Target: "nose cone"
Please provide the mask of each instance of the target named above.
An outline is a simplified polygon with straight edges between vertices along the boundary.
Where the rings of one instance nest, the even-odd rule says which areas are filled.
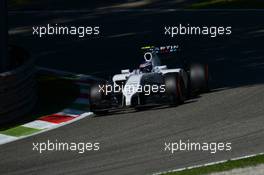
[[[141,84],[140,84],[142,76],[143,75],[137,74],[135,75],[130,76],[126,83],[126,85],[124,87],[123,94],[125,97],[126,106],[131,106],[132,97],[137,93]]]

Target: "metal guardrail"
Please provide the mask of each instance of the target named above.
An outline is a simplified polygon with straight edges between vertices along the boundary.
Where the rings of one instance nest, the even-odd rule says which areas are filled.
[[[37,97],[35,75],[36,70],[34,66],[34,61],[28,57],[23,61],[23,65],[20,66],[11,71],[0,73],[0,124],[8,122],[17,118],[22,117],[28,114],[33,108],[36,103]]]

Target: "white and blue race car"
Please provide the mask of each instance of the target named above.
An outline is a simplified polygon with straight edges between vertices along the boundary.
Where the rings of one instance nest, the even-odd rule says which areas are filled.
[[[176,105],[184,103],[184,101],[194,93],[207,91],[209,90],[208,83],[209,79],[208,72],[208,65],[194,64],[186,66],[181,66],[170,69],[166,65],[162,65],[159,55],[161,53],[168,53],[177,51],[178,46],[172,46],[156,47],[151,46],[147,47],[144,47],[143,60],[138,69],[131,71],[129,69],[121,70],[121,73],[113,76],[111,81],[99,81],[90,86],[90,110],[96,114],[104,114],[112,110],[127,107],[132,107],[136,109],[141,109],[142,106],[156,104],[165,105],[163,104]]]

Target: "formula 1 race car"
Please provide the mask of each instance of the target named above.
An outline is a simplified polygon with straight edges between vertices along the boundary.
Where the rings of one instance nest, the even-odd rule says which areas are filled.
[[[121,74],[117,74],[113,76],[111,81],[102,80],[91,85],[89,94],[90,104],[90,110],[96,114],[104,114],[114,109],[128,107],[132,107],[136,109],[141,109],[141,107],[150,104],[161,104],[176,105],[181,104],[194,93],[198,93],[208,91],[208,65],[195,64],[169,69],[166,65],[162,65],[158,54],[165,52],[176,52],[179,46],[173,46],[155,47],[151,47],[143,47],[143,62],[138,69],[131,71],[129,69],[121,70]]]

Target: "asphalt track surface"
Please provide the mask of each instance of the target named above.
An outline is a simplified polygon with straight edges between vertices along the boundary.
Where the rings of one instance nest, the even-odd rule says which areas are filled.
[[[85,73],[91,73],[96,71],[111,70],[115,71],[126,66],[136,65],[134,58],[138,55],[133,52],[145,43],[178,42],[186,48],[185,56],[196,58],[200,61],[209,63],[212,73],[212,92],[200,96],[188,101],[184,105],[168,108],[164,107],[137,112],[129,111],[123,113],[91,118],[86,118],[77,122],[42,134],[0,146],[0,174],[123,174],[151,174],[156,172],[237,157],[264,151],[264,69],[263,52],[264,26],[261,22],[264,15],[264,11],[232,12],[183,12],[171,11],[155,12],[145,11],[141,13],[117,12],[112,14],[88,15],[84,13],[64,14],[20,14],[20,19],[11,14],[10,18],[14,28],[21,22],[25,23],[32,19],[33,23],[38,23],[36,16],[45,19],[73,17],[80,24],[88,20],[83,16],[96,16],[94,21],[104,22],[105,26],[109,28],[101,40],[79,40],[39,39],[38,44],[34,43],[37,39],[26,33],[17,34],[11,39],[31,49],[33,53],[38,59],[37,63],[40,65]],[[162,34],[164,24],[174,24],[180,21],[200,24],[229,24],[234,27],[232,36],[214,39],[206,37],[186,37],[174,39],[166,39]],[[32,142],[40,142],[55,141],[56,139],[62,142],[100,142],[100,151],[81,154],[74,152],[47,152],[40,154],[32,150]],[[232,142],[232,151],[213,154],[198,151],[169,153],[164,151],[164,142],[177,142],[181,140],[189,140],[193,142]],[[134,33],[134,35],[114,35],[114,33],[120,34],[129,33]],[[115,26],[125,24],[121,29]],[[105,15],[109,16],[106,20]]]

